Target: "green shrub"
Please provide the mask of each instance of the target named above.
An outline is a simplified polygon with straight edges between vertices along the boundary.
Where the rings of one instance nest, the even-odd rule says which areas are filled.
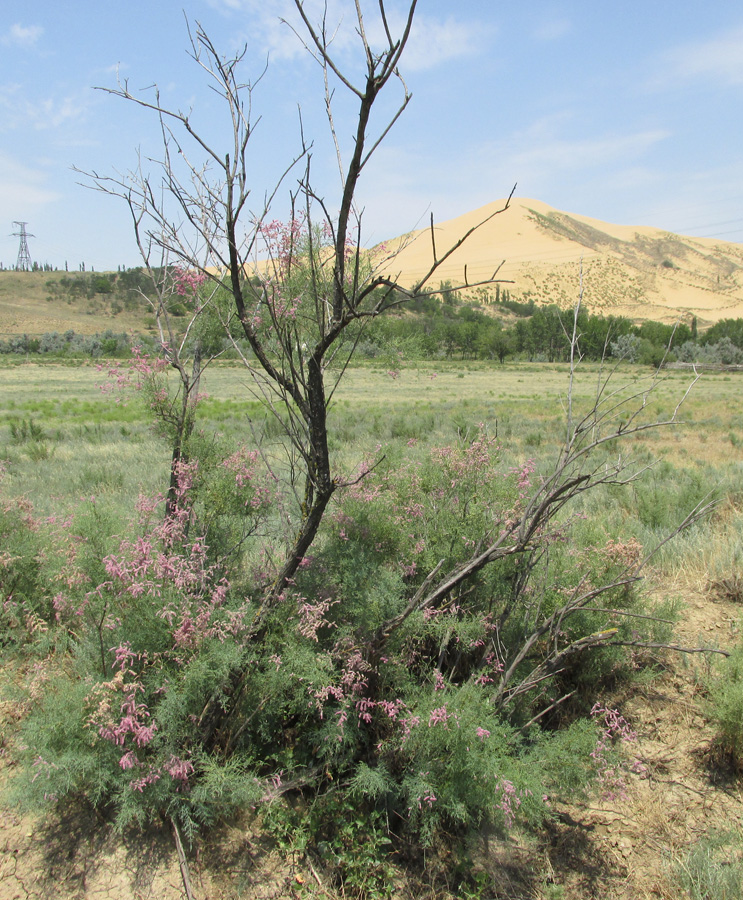
[[[743,896],[743,843],[739,830],[712,832],[695,842],[694,846],[681,858],[674,861],[674,874],[678,883],[691,900],[741,900]]]
[[[485,826],[504,834],[518,825],[531,827],[550,814],[549,797],[573,796],[601,777],[605,785],[621,768],[613,734],[588,715],[601,688],[644,662],[617,644],[567,658],[550,677],[529,681],[554,651],[601,632],[640,641],[654,623],[614,613],[643,607],[636,588],[620,578],[636,564],[642,549],[636,541],[612,539],[604,522],[557,517],[525,546],[482,569],[435,604],[421,609],[415,601],[439,568],[454,572],[521,516],[539,477],[532,459],[515,466],[484,427],[464,429],[452,444],[429,447],[399,441],[336,492],[319,536],[276,602],[261,606],[276,571],[271,553],[285,520],[297,514],[257,450],[229,448],[221,438],[192,434],[189,460],[178,463],[174,505],[166,516],[162,497],[141,498],[129,524],[104,499],[85,500],[70,519],[37,536],[48,553],[36,553],[39,569],[26,592],[44,599],[45,646],[29,631],[27,614],[17,615],[16,633],[37,651],[54,685],[44,696],[29,683],[24,734],[26,775],[19,778],[15,793],[28,804],[78,796],[112,810],[120,827],[174,817],[188,835],[243,803],[259,806],[278,839],[295,819],[279,795],[292,784],[307,814],[293,839],[336,867],[348,892],[384,896],[390,882],[391,854],[435,846],[444,833],[456,844]],[[590,592],[618,579],[597,601]],[[89,487],[99,471],[89,467],[84,474]],[[53,643],[65,652],[43,658]],[[219,728],[208,728],[215,708]]]
[[[709,714],[717,729],[717,740],[722,751],[729,756],[736,767],[743,768],[743,647],[738,647],[720,664],[718,677],[712,682],[709,694]]]

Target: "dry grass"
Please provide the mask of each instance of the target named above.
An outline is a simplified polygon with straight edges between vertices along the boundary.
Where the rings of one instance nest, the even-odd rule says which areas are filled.
[[[12,335],[26,334],[34,336],[55,332],[63,333],[71,329],[80,334],[92,334],[101,333],[109,329],[115,332],[144,331],[143,312],[130,313],[123,310],[117,314],[112,314],[110,302],[99,296],[92,301],[85,298],[76,299],[69,303],[63,300],[48,301],[49,292],[46,286],[48,281],[58,281],[67,275],[72,276],[76,273],[56,272],[28,272],[0,271],[0,339],[6,339]]]

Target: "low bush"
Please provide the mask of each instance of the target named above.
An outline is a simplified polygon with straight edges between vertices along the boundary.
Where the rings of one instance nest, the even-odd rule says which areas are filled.
[[[738,770],[743,769],[743,647],[738,646],[729,657],[720,663],[717,676],[710,683],[708,712],[717,730],[718,748]]]
[[[695,843],[684,856],[674,860],[673,869],[677,884],[685,891],[690,900],[741,900],[743,896],[743,843],[739,830],[711,832]]]

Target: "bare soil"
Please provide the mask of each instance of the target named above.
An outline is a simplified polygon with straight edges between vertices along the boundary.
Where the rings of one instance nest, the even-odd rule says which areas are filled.
[[[557,806],[555,819],[536,837],[501,841],[483,838],[476,866],[489,874],[495,894],[486,890],[482,897],[539,900],[561,897],[572,900],[675,900],[682,895],[673,878],[673,861],[682,857],[710,828],[743,825],[743,794],[739,779],[714,750],[714,732],[705,717],[702,681],[711,663],[709,654],[672,654],[659,677],[614,700],[638,734],[635,751],[646,771],[631,777],[624,799],[609,802],[597,796],[589,801]],[[179,900],[190,895],[194,900],[335,897],[329,872],[320,871],[307,860],[283,856],[263,840],[251,816],[228,823],[187,852],[187,867],[180,866],[174,836],[167,828],[144,834],[118,835],[107,821],[90,809],[68,808],[42,818],[4,813],[0,826],[0,900]],[[711,597],[708,592],[683,586],[685,609],[675,637],[680,645],[730,647],[736,639],[741,607]],[[1,736],[0,786],[13,769],[13,725],[20,712],[7,702],[0,709]],[[396,897],[452,898],[441,880],[399,884]]]
[[[713,729],[705,717],[701,683],[709,670],[710,654],[673,654],[662,677],[633,693],[620,707],[638,733],[637,755],[646,768],[644,775],[634,777],[625,800],[609,803],[598,799],[565,811],[574,821],[564,820],[550,828],[548,854],[555,870],[555,882],[566,886],[566,897],[644,900],[651,898],[674,900],[681,894],[672,877],[673,861],[682,858],[700,837],[712,829],[743,823],[743,794],[739,779],[715,750]],[[687,647],[714,646],[725,648],[735,643],[741,608],[729,603],[714,601],[706,592],[684,591],[685,610],[675,633],[678,643]]]

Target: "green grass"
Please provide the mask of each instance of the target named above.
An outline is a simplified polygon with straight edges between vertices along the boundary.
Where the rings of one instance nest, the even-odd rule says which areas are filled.
[[[542,472],[555,460],[565,433],[564,407],[569,375],[566,365],[467,363],[441,361],[408,366],[395,380],[373,363],[348,369],[334,396],[329,414],[331,448],[341,472],[351,473],[369,453],[390,452],[393,446],[438,445],[469,436],[483,422],[498,439],[508,460],[534,459]],[[0,366],[0,445],[9,464],[11,493],[26,494],[44,510],[69,505],[87,494],[105,495],[128,508],[139,491],[161,490],[166,483],[169,454],[166,444],[151,433],[148,413],[137,400],[100,392],[105,376],[95,365],[28,364]],[[630,489],[592,498],[588,504],[609,528],[621,525],[647,543],[680,520],[692,504],[714,487],[721,497],[738,495],[743,465],[743,447],[730,441],[731,430],[741,424],[738,377],[727,381],[715,374],[702,377],[682,408],[677,426],[643,432],[626,440],[621,449],[644,467],[662,459],[663,472],[656,468]],[[203,386],[208,396],[200,409],[200,428],[252,446],[260,435],[270,446],[283,444],[280,430],[251,392],[247,372],[238,365],[218,364],[207,370]],[[701,561],[720,578],[742,545],[740,516],[729,518],[722,540],[719,533],[690,533],[665,549],[658,560],[664,569],[679,564],[679,556]],[[659,382],[645,413],[647,421],[670,415],[689,384],[688,375],[672,371]],[[592,405],[601,371],[597,364],[582,368],[572,388],[576,416]],[[620,372],[616,383],[633,390],[632,379],[649,379],[650,370],[638,368]],[[12,429],[32,428],[44,435],[39,440],[14,441]],[[690,546],[704,537],[704,546]]]
[[[676,878],[689,900],[741,900],[743,896],[743,845],[740,832],[732,830],[723,832],[712,832],[704,836],[691,847],[685,855],[676,859],[673,867]]]

